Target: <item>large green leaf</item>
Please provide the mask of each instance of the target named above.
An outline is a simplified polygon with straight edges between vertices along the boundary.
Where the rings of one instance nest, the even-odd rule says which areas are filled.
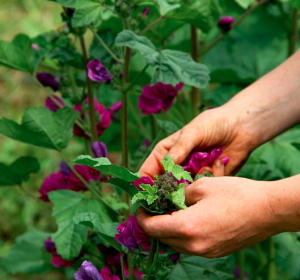
[[[120,243],[118,243],[115,239],[115,235],[118,234],[117,227],[120,223],[103,223],[99,214],[97,213],[93,213],[90,212],[86,213],[81,213],[74,217],[74,222],[78,224],[79,223],[80,223],[92,228],[100,237],[110,245],[120,252],[122,251],[122,247]]]
[[[36,158],[28,156],[29,157],[21,157],[19,158],[10,165],[8,166],[3,163],[0,163],[0,186],[11,186],[20,184],[24,181],[28,181],[30,173],[35,173],[39,171],[40,167],[40,166]]]
[[[169,280],[192,280],[190,279],[197,280],[233,280],[234,278],[231,268],[227,265],[227,258],[212,259],[208,259],[200,257],[192,256],[186,256],[182,255],[179,261],[174,267],[169,274],[167,278]]]
[[[4,118],[0,120],[0,134],[4,135],[15,140],[42,147],[52,149],[60,150],[66,147],[71,139],[72,135],[72,131],[76,116],[74,111],[68,108],[64,108],[54,112],[53,112],[43,107],[36,108],[32,107],[25,111],[22,121],[20,125],[11,120],[6,119]]]
[[[175,85],[182,81],[185,84],[201,88],[206,86],[209,80],[209,71],[205,65],[195,62],[189,54],[183,52],[171,50],[164,50],[160,52],[156,51],[154,46],[150,40],[145,37],[139,36],[133,32],[128,30],[123,30],[116,38],[116,46],[126,46],[136,50],[140,51],[147,64],[148,64],[156,68],[156,71],[153,76],[152,84],[159,82]]]
[[[7,272],[12,274],[21,273],[41,273],[45,268],[45,261],[43,257],[44,245],[45,240],[50,234],[38,231],[30,231],[16,238],[16,244],[12,246],[8,254],[4,255],[1,259],[1,265],[3,269]]]
[[[236,4],[237,2],[241,7],[245,9],[249,7],[251,3],[251,0],[235,0]]]
[[[74,217],[82,213],[90,212],[99,213],[100,221],[103,223],[111,223],[112,221],[117,219],[116,213],[112,212],[107,206],[98,200],[85,198],[82,194],[68,190],[62,190],[60,191],[53,191],[49,193],[49,199],[54,204],[53,215],[56,219],[56,222],[58,226],[58,231],[52,235],[52,238],[55,243],[58,254],[67,260],[71,260],[78,256],[81,250],[82,246],[86,241],[87,235],[87,228],[83,225],[74,223]]]
[[[22,71],[28,72],[32,72],[34,69],[38,60],[38,56],[36,52],[32,47],[32,40],[28,36],[23,34],[18,34],[12,42],[0,41],[0,65],[3,65],[7,67]]]
[[[122,189],[132,197],[138,192],[138,189],[134,186],[131,184],[121,179],[117,178],[112,178],[110,179],[106,182],[119,187]]]
[[[140,178],[139,176],[131,172],[125,168],[124,167],[115,165],[110,163],[110,161],[106,158],[91,158],[90,156],[86,155],[81,155],[74,160],[75,163],[82,164],[91,167],[104,173],[123,180],[127,182],[132,182]]]

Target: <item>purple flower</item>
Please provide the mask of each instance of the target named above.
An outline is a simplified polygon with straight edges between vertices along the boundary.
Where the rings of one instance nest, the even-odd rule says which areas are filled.
[[[234,268],[233,272],[234,276],[236,279],[240,279],[241,278],[240,275],[241,274],[240,271],[240,266],[236,265]],[[244,271],[244,279],[248,279],[249,277],[248,272],[246,271]]]
[[[129,249],[130,252],[132,252],[139,248],[139,244],[141,245],[144,250],[150,250],[151,246],[150,241],[151,237],[147,235],[144,231],[139,225],[135,216],[129,216],[129,220],[118,226],[117,229],[119,233],[115,237],[116,241],[125,246]]]
[[[100,179],[100,171],[94,169],[90,167],[82,165],[74,165],[74,168],[77,173],[88,183],[93,180],[94,181],[99,181]],[[77,191],[86,191],[87,189],[85,185],[81,182],[75,174],[71,171],[69,175],[69,176],[66,177],[68,180],[72,190]]]
[[[55,244],[52,240],[51,238],[47,238],[45,241],[45,249],[47,252],[51,252],[51,251],[55,250]]]
[[[120,280],[120,278],[118,276],[114,275],[113,275],[108,266],[106,266],[101,270],[100,275],[102,276],[103,280]]]
[[[147,15],[148,17],[150,9],[151,8],[147,7],[143,10],[142,14],[145,15]]]
[[[174,263],[176,263],[180,257],[180,253],[175,253],[173,254],[168,258]]]
[[[148,148],[149,146],[149,139],[145,139],[144,143],[143,144],[144,147]]]
[[[88,75],[90,79],[96,82],[105,82],[107,83],[111,81],[112,79],[111,75],[110,74],[107,70],[102,64],[100,60],[96,59],[93,59],[95,60],[89,62],[87,66],[88,70]]]
[[[121,72],[120,71],[119,76],[120,80],[124,75],[123,72]]]
[[[228,31],[231,29],[231,24],[233,23],[234,19],[233,17],[229,16],[223,16],[225,17],[221,17],[218,23],[218,27],[222,29],[222,30],[227,32]]]
[[[60,164],[60,170],[64,176],[68,176],[69,175],[71,170],[68,165],[67,165],[65,161],[61,161]]]
[[[179,82],[175,88],[170,84],[164,84],[159,82],[153,86],[147,85],[143,87],[143,91],[139,98],[138,103],[138,108],[141,109],[142,113],[146,115],[151,114],[158,113],[163,110],[167,112],[173,104],[175,98],[180,90],[184,84]]]
[[[45,103],[45,107],[51,111],[55,111],[54,112],[60,109],[60,107],[49,97],[47,97]],[[62,100],[58,97],[54,95],[53,96],[64,108],[65,104],[63,100]]]
[[[97,269],[91,262],[85,261],[84,261],[81,266],[78,270],[74,275],[75,280],[104,280]]]
[[[32,44],[32,48],[35,50],[39,50],[39,46],[36,44]]]
[[[36,76],[36,77],[41,84],[45,87],[50,87],[55,91],[57,91],[61,85],[56,81],[54,76],[48,73],[38,73]]]
[[[152,186],[154,185],[154,181],[148,177],[146,176],[141,177],[140,179],[133,181],[133,185],[140,190],[143,190],[138,186],[141,184],[148,184]]]
[[[107,148],[104,142],[96,141],[91,144],[91,147],[93,152],[96,157],[96,158],[107,157],[108,153]]]
[[[113,112],[117,112],[121,109],[122,105],[122,101],[119,101],[111,105],[110,110]]]
[[[220,157],[223,152],[222,148],[219,149],[214,149],[211,153],[201,152],[197,152],[193,153],[189,162],[188,165],[183,167],[186,171],[191,172],[192,176],[195,176],[203,166],[211,166],[215,160],[216,160]],[[229,159],[228,157],[222,159],[223,163],[226,164],[228,163]]]
[[[46,178],[42,184],[40,189],[39,192],[42,195],[38,198],[46,202],[49,202],[48,194],[50,191],[66,189],[71,189],[72,187],[68,182],[68,181],[64,175],[60,170],[59,172],[51,174],[51,175]]]

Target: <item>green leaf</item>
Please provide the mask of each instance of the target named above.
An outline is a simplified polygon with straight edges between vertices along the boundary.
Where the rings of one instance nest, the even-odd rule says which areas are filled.
[[[179,129],[179,127],[172,122],[168,121],[165,121],[159,120],[157,117],[156,120],[162,130],[170,134],[172,134],[178,131]]]
[[[33,72],[38,60],[38,56],[36,55],[35,51],[31,46],[33,42],[28,36],[23,34],[18,34],[12,42],[0,41],[0,64],[10,68],[26,72]]]
[[[121,179],[117,178],[112,178],[110,179],[106,182],[119,187],[127,193],[132,197],[138,192],[138,189],[136,187],[129,183]]]
[[[250,6],[251,2],[251,0],[235,0],[235,2],[239,4],[242,8],[246,9]]]
[[[87,228],[80,224],[76,224],[73,219],[79,214],[89,212],[101,213],[100,217],[101,223],[111,223],[112,221],[118,219],[116,213],[111,211],[105,204],[98,200],[85,198],[82,194],[68,190],[62,190],[58,191],[53,191],[49,193],[49,199],[54,204],[53,215],[56,219],[56,222],[58,226],[58,231],[52,235],[52,238],[55,243],[58,254],[67,260],[71,260],[78,256],[81,250],[82,246],[86,241],[87,235]]]
[[[76,163],[85,165],[91,167],[104,173],[108,175],[110,175],[123,180],[127,182],[132,182],[136,180],[140,179],[140,177],[121,166],[118,166],[110,163],[110,161],[106,158],[91,158],[90,156],[86,155],[82,155],[77,157],[74,161]]]
[[[182,166],[178,165],[175,165],[174,162],[170,156],[166,155],[165,155],[163,160],[161,162],[164,168],[166,173],[167,173],[171,172],[176,179],[181,180],[179,179],[184,179],[190,182],[193,182],[193,180],[189,172],[185,171]]]
[[[185,186],[188,184],[184,183],[181,183],[178,188],[178,190],[167,195],[167,198],[175,205],[177,210],[183,210],[187,208],[187,207],[185,204]]]
[[[21,273],[42,273],[45,268],[45,261],[43,258],[44,245],[45,239],[50,236],[48,233],[32,230],[16,238],[16,243],[11,248],[8,254],[1,257],[1,265],[4,270],[8,273],[14,274]]]
[[[234,280],[234,275],[233,277],[232,268],[228,264],[228,258],[208,259],[200,257],[182,255],[179,262],[177,263],[168,275],[167,279],[178,280],[189,280],[191,279],[196,280]]]
[[[146,200],[149,206],[150,205],[158,198],[157,192],[158,188],[156,185],[152,186],[148,184],[140,184],[140,186],[143,190],[144,191],[139,191],[132,199],[132,203],[140,202],[142,200]]]
[[[79,214],[74,217],[74,221],[76,224],[80,223],[90,227],[99,235],[99,237],[108,243],[121,253],[122,251],[122,245],[115,240],[115,235],[118,234],[117,227],[120,223],[103,223],[99,214],[90,212],[87,213],[83,213]]]
[[[172,3],[173,1],[160,0],[156,0],[157,5],[158,3],[160,13],[163,17],[164,16],[169,12],[175,9],[180,8],[181,4],[180,6],[179,1],[175,1],[176,2],[174,3]]]
[[[153,76],[152,84],[156,84],[158,82],[175,85],[179,82],[182,82],[188,85],[202,88],[206,86],[209,80],[209,71],[205,65],[195,62],[189,54],[183,52],[171,50],[164,50],[160,52],[156,51],[153,44],[146,37],[138,36],[134,32],[127,30],[123,30],[116,38],[116,46],[126,46],[136,50],[140,51],[147,64],[148,64],[156,68],[156,71]]]
[[[73,135],[72,131],[75,120],[75,112],[67,107],[54,112],[53,112],[43,107],[36,108],[32,107],[26,110],[22,119],[22,123],[20,125],[12,121],[5,118],[0,120],[0,134],[4,135],[15,140],[41,147],[58,150],[61,150],[67,146]]]
[[[28,156],[29,157],[20,157],[9,166],[5,165],[4,163],[0,163],[0,186],[9,186],[18,185],[22,183],[23,181],[27,181],[29,178],[30,173],[36,173],[40,170],[40,166],[36,158]]]

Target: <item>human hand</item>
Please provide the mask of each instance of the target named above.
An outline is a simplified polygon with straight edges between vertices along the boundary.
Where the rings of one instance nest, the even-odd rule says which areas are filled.
[[[170,136],[158,143],[140,169],[142,176],[148,176],[153,177],[154,174],[159,174],[163,173],[163,168],[160,162],[165,154],[171,156],[176,164],[183,164],[188,158],[192,152],[199,151],[203,151],[215,148],[223,148],[224,151],[221,157],[229,157],[229,162],[225,168],[225,175],[235,174],[241,167],[247,159],[250,154],[257,146],[255,139],[250,133],[248,128],[241,120],[240,116],[234,114],[234,110],[225,106],[207,111],[201,114],[179,131]]]
[[[150,216],[145,209],[141,207],[137,214],[138,221],[147,234],[166,244],[179,253],[197,255],[209,258],[222,257],[244,248],[248,247],[280,232],[280,227],[282,223],[277,219],[269,203],[270,182],[255,181],[236,177],[218,177],[214,178],[202,178],[190,185],[186,186],[186,203],[189,207],[185,210],[176,211],[170,215]]]

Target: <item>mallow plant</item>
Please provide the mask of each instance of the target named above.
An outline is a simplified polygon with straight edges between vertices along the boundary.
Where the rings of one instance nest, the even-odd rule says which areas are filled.
[[[51,209],[53,218],[47,222],[57,230],[44,232],[35,228],[18,237],[8,253],[1,258],[1,267],[9,274],[44,274],[55,271],[65,279],[85,280],[166,279],[260,279],[294,279],[299,276],[300,267],[296,265],[288,268],[276,264],[299,257],[299,249],[286,253],[285,246],[296,241],[296,235],[269,241],[225,258],[210,260],[199,257],[181,255],[145,233],[138,223],[134,213],[142,206],[152,215],[168,215],[186,209],[185,188],[196,180],[201,180],[200,169],[212,165],[217,158],[227,164],[230,158],[222,156],[224,150],[220,147],[207,151],[194,151],[182,166],[175,164],[167,154],[161,162],[165,172],[149,177],[140,177],[139,168],[158,142],[179,130],[201,112],[222,105],[228,98],[258,77],[258,72],[270,70],[279,59],[288,53],[285,48],[288,44],[290,55],[295,49],[295,40],[288,40],[297,36],[297,1],[185,0],[46,0],[54,3],[62,20],[61,26],[32,38],[25,34],[19,34],[11,41],[0,41],[0,66],[23,72],[44,96],[44,104],[26,109],[20,122],[3,117],[0,121],[0,135],[33,146],[53,151],[60,158],[60,162],[52,161],[51,171],[39,163],[42,159],[29,154],[22,154],[9,162],[0,163],[0,187],[18,187],[29,199],[30,203],[42,204],[41,209]],[[287,137],[264,148],[278,152],[280,160],[270,162],[269,150],[252,157],[241,172],[244,177],[260,180],[278,179],[291,171],[290,165],[281,171],[279,165],[283,160],[286,150],[289,157],[297,157],[297,151]],[[256,53],[251,44],[260,40],[254,38],[257,30],[265,30],[264,45],[274,46],[275,50]],[[33,173],[39,173],[41,166],[46,175],[36,192],[28,181]],[[244,50],[250,44],[251,57],[262,61],[248,61]],[[242,52],[235,42],[242,42]],[[272,37],[275,29],[279,41]],[[280,50],[284,55],[272,55]],[[213,176],[209,172],[203,176]],[[280,32],[285,25],[287,30]]]

